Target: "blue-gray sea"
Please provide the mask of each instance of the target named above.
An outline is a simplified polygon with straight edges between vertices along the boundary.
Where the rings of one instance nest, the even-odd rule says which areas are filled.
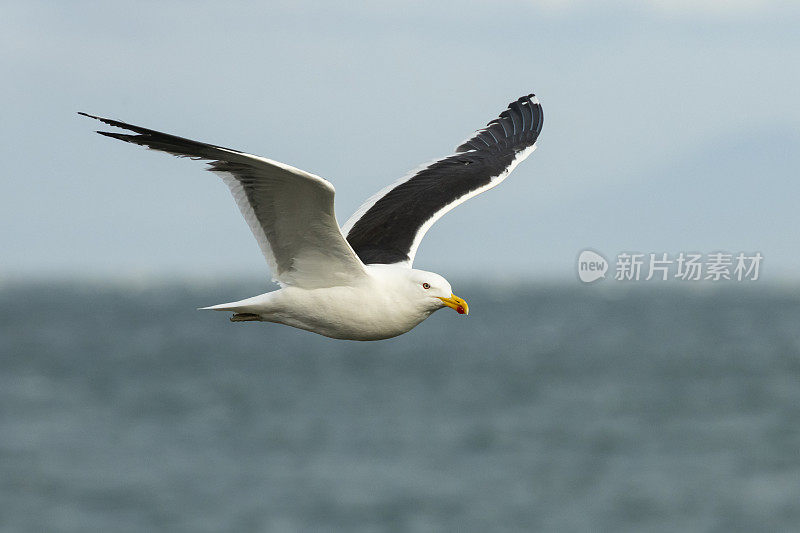
[[[454,284],[471,305],[468,318],[443,309],[408,334],[392,340],[368,343],[335,341],[280,325],[229,322],[225,313],[195,311],[197,307],[249,296],[267,289],[264,284],[98,284],[65,282],[7,284],[0,288],[0,529],[4,532],[145,532],[440,531],[669,532],[800,531],[800,290],[754,283],[693,285],[663,284],[581,286],[577,284]]]

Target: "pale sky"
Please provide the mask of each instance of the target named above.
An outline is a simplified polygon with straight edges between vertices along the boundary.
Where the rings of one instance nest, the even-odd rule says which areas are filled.
[[[797,278],[800,177],[800,31],[800,8],[783,1],[545,1],[350,3],[347,7],[324,2],[26,2],[5,1],[0,25],[3,113],[0,144],[4,164],[0,202],[0,277],[255,276],[268,273],[257,246],[224,185],[199,162],[170,157],[96,135],[97,124],[75,113],[84,111],[273,158],[328,178],[337,188],[337,214],[342,224],[365,198],[421,163],[449,154],[457,144],[523,94],[536,92],[546,117],[537,151],[497,188],[462,205],[437,222],[421,245],[415,266],[449,275],[481,279],[521,275],[536,278],[573,278],[575,258],[584,247],[604,252],[761,251],[766,276]]]

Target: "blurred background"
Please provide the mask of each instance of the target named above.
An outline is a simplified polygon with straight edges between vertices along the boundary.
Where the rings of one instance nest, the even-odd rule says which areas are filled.
[[[0,531],[774,531],[800,528],[800,258],[796,251],[800,116],[795,87],[800,83],[800,8],[783,1],[644,1],[352,2],[345,6],[319,2],[3,2],[0,30],[3,111],[0,144],[4,165],[0,203]],[[75,114],[79,110],[269,157],[327,177],[337,187],[337,215],[343,223],[365,198],[408,171],[444,154],[528,91],[540,96],[546,117],[538,149],[502,186],[459,207],[432,227],[418,253],[415,266],[444,274],[472,307],[468,319],[443,311],[399,339],[370,343],[334,341],[272,324],[230,324],[222,314],[195,312],[195,308],[272,290],[262,256],[222,182],[199,163],[153,153],[92,134],[99,124]],[[575,257],[586,247],[605,253],[760,252],[765,259],[757,282],[578,282]]]

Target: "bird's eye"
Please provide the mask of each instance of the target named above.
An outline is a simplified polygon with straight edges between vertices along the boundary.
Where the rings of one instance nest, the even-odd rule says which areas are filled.
[[[422,282],[422,287],[427,290],[428,289],[431,287],[429,283],[425,282],[423,284]]]

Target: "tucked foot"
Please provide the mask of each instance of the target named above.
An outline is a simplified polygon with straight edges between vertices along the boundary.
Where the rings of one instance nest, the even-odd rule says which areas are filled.
[[[260,315],[251,313],[236,313],[230,317],[230,322],[253,321],[260,321]]]

